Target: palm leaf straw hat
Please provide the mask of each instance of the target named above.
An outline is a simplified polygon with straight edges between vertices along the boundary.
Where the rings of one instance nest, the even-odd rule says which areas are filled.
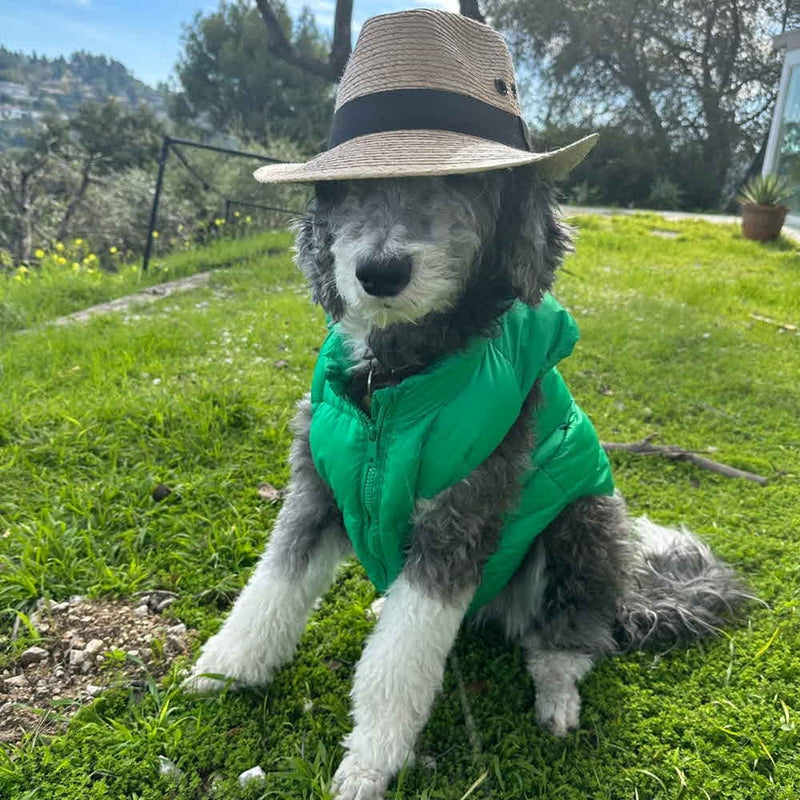
[[[503,37],[492,28],[460,15],[437,10],[417,9],[369,18],[363,26],[339,86],[328,150],[306,162],[264,166],[254,172],[256,180],[267,183],[315,182],[333,180],[465,174],[538,163],[546,177],[554,179],[572,170],[595,145],[596,134],[550,152],[533,152],[518,101],[512,60]]]

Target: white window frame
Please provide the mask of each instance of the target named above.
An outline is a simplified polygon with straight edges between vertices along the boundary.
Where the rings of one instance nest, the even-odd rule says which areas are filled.
[[[800,68],[800,46],[795,49],[788,50],[785,56],[776,106],[772,121],[763,163],[762,174],[767,175],[773,173],[776,167],[778,156],[779,135],[789,88],[789,80],[794,67]],[[793,226],[800,226],[800,213],[787,216],[787,222]]]

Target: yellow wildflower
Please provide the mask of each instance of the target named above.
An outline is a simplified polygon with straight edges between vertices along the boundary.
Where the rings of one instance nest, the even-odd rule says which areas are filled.
[[[34,255],[37,259],[42,259],[45,255],[45,251],[40,248],[35,250]]]
[[[67,263],[67,259],[62,256],[58,256],[60,257],[57,257],[56,261],[58,264],[63,266]]]
[[[234,213],[234,217],[239,218],[240,216],[240,212],[236,211]]]
[[[78,270],[80,269],[80,264],[77,262],[73,262],[72,265],[72,269],[77,271]]]
[[[154,230],[152,234],[153,239],[154,238],[158,238],[159,236],[159,232],[155,230]]]
[[[29,271],[27,267],[23,266],[20,266],[17,270],[17,275],[22,276],[23,276],[27,275]]]
[[[55,247],[56,251],[61,252],[63,252],[64,248],[64,244],[60,242],[56,242]]]
[[[252,220],[251,216],[249,215],[248,214],[245,218],[245,222],[249,224]]]
[[[214,225],[218,227],[222,226],[224,224],[224,220],[220,218],[216,218],[215,220],[214,218]]]
[[[115,246],[113,246],[109,248],[109,253],[113,255],[118,253],[118,248]]]
[[[178,233],[179,232],[182,232],[184,228],[185,227],[181,224],[179,224],[177,228]]]
[[[74,245],[76,246],[80,246],[83,244],[83,240],[80,238],[76,238],[74,241]]]

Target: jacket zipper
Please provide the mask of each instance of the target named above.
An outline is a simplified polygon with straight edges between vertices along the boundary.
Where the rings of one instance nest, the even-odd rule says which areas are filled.
[[[379,530],[378,518],[379,509],[374,507],[376,494],[375,487],[379,468],[378,464],[380,453],[380,436],[386,413],[386,407],[381,405],[377,417],[374,421],[370,419],[368,426],[368,435],[369,441],[368,460],[363,489],[363,501],[367,524],[366,537],[371,544],[378,538]]]

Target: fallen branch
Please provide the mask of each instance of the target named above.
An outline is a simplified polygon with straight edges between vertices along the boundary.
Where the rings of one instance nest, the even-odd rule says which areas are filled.
[[[753,320],[776,326],[782,330],[789,332],[794,332],[798,331],[798,326],[791,323],[785,323],[777,321],[771,318],[756,314],[751,313],[749,316]]]
[[[647,436],[638,442],[628,443],[602,442],[602,446],[607,453],[614,450],[628,452],[639,455],[658,455],[672,460],[685,461],[727,477],[745,479],[765,486],[770,479],[754,473],[742,470],[717,462],[675,445],[655,445],[651,442],[658,435],[654,433]]]

